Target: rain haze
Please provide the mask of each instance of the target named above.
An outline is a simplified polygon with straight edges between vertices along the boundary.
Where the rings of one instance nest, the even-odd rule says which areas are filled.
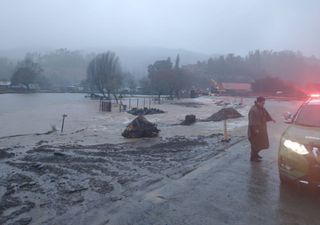
[[[250,225],[319,224],[320,182],[320,0],[80,0],[0,0],[0,225],[165,225],[179,225],[246,224]]]
[[[90,1],[80,0],[76,1],[66,0],[45,1],[39,0],[20,1],[16,0],[1,0],[0,23],[1,30],[0,45],[0,50],[24,49],[28,51],[63,48],[84,50],[89,49],[110,49],[118,47],[156,47],[172,49],[182,49],[207,54],[224,54],[231,53],[245,55],[250,51],[257,49],[302,51],[306,55],[320,55],[319,13],[320,1],[308,1],[288,0],[280,1],[272,0],[266,1],[248,0],[236,1],[226,0],[222,1],[210,0],[158,0],[133,0],[94,0]]]

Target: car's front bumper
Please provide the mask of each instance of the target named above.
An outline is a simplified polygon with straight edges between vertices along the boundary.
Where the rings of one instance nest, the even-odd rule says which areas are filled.
[[[294,181],[298,183],[315,185],[320,187],[320,163],[319,163],[310,155],[303,156],[295,153],[291,153],[281,154],[280,152],[279,157],[279,171],[280,175],[285,177],[290,180]]]

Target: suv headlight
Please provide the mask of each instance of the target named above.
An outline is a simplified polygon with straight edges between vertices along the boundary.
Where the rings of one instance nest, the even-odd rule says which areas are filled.
[[[292,141],[288,139],[284,139],[283,145],[288,149],[289,149],[293,151],[298,154],[303,155],[305,155],[309,153],[305,146],[304,145],[297,142]]]

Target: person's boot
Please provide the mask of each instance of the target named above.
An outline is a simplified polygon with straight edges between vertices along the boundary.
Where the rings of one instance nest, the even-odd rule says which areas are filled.
[[[261,162],[261,158],[260,160],[257,155],[251,155],[250,160],[252,162]]]

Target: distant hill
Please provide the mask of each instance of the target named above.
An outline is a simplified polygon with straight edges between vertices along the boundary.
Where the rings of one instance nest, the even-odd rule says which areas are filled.
[[[153,64],[156,60],[165,59],[171,57],[172,61],[174,61],[178,53],[180,56],[180,65],[191,64],[197,63],[199,61],[208,60],[208,58],[217,56],[219,55],[212,55],[195,52],[190,51],[181,49],[172,49],[156,47],[113,47],[109,48],[103,47],[105,48],[89,48],[81,49],[80,51],[84,55],[95,53],[101,53],[110,50],[115,52],[119,58],[124,71],[129,72],[133,75],[137,77],[142,77],[147,75],[147,69],[148,65]],[[6,57],[15,60],[19,60],[23,59],[26,53],[31,52],[38,52],[41,54],[45,54],[49,52],[54,52],[56,49],[43,48],[39,49],[15,48],[17,49],[0,50],[0,57]],[[77,49],[68,49],[71,51],[77,51]]]

